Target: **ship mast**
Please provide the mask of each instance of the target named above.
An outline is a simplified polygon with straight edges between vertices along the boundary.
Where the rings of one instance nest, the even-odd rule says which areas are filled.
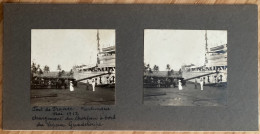
[[[97,30],[97,49],[99,54],[100,50],[100,41],[99,43],[100,39],[99,34],[99,30]]]
[[[206,40],[205,47],[205,61],[204,66],[205,64],[205,67],[208,62],[207,55],[208,57],[208,44],[207,40],[208,42],[207,33],[207,29],[205,32],[205,42]]]
[[[100,65],[100,61],[98,55],[99,57],[100,49],[100,43],[99,30],[97,30],[97,52],[96,57],[97,55],[97,61],[96,65],[97,67],[99,63]]]
[[[208,46],[207,39],[208,41],[207,34],[207,29],[205,32],[205,37],[206,45],[205,43],[206,47],[206,53],[208,53]]]

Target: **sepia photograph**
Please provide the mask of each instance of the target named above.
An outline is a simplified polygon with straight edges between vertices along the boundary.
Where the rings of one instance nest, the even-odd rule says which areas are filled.
[[[144,29],[144,65],[143,88],[144,86],[143,103],[146,105],[179,106],[226,106],[227,102],[227,30],[185,30],[163,29]]]
[[[95,105],[115,105],[115,85],[116,81],[115,74],[115,54],[116,50],[115,43],[115,29],[31,29],[31,72],[30,101],[32,106],[72,106]]]

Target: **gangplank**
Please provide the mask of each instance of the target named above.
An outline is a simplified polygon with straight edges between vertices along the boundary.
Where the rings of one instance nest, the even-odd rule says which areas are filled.
[[[215,74],[219,73],[217,70],[216,72],[212,72],[207,74],[200,75],[198,76],[185,79],[184,78],[185,81],[194,79],[199,78],[205,76],[212,75],[210,74]]]
[[[85,80],[90,79],[101,76],[109,74],[112,74],[110,73],[104,73],[100,74],[88,77],[81,79],[75,81],[79,82]]]

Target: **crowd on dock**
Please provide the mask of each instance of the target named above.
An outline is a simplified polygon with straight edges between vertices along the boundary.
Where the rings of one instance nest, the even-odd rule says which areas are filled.
[[[165,88],[174,87],[172,88],[178,87],[179,83],[180,82],[182,86],[185,86],[186,84],[186,80],[185,82],[184,78],[178,77],[162,77],[148,76],[144,76],[144,87],[154,88],[158,87]]]
[[[186,80],[185,82],[184,78],[178,77],[174,78],[170,77],[156,77],[148,76],[144,76],[144,87],[147,88],[179,88],[177,89],[182,90],[184,85],[185,87],[186,85]],[[198,81],[196,77],[195,79],[194,86],[195,90],[196,88],[197,90],[200,85],[200,89],[203,90],[203,87],[205,82],[204,82],[203,78],[200,78]]]
[[[74,78],[70,78],[54,77],[56,78],[52,77],[35,77],[31,79],[31,89],[47,88],[58,89],[63,89],[61,88],[67,89],[70,85],[71,82],[74,85],[72,86],[77,86],[77,83],[75,79]]]

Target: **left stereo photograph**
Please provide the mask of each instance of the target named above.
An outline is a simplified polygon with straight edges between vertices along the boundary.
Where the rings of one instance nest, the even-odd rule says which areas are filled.
[[[115,42],[116,38],[114,29],[31,29],[31,57],[30,100],[32,106],[73,106],[96,105],[115,105],[115,86],[116,80],[115,76],[116,66],[115,59],[116,51]]]

